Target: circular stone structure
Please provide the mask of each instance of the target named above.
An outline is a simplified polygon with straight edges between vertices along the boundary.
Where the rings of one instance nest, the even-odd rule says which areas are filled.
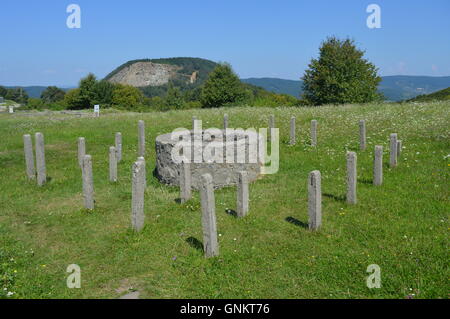
[[[208,173],[213,177],[214,185],[216,189],[236,184],[239,170],[247,172],[249,182],[255,181],[260,175],[262,165],[259,160],[258,153],[258,141],[259,135],[255,132],[249,134],[244,131],[239,131],[225,137],[224,131],[216,130],[217,134],[214,135],[207,131],[201,131],[195,134],[191,131],[186,131],[183,140],[185,144],[184,149],[190,150],[191,156],[185,155],[190,158],[190,164],[192,183],[193,189],[199,189],[201,175]],[[179,186],[182,166],[181,161],[174,161],[173,153],[183,157],[183,149],[179,139],[171,133],[161,135],[156,138],[156,162],[155,175],[160,182],[168,185]]]

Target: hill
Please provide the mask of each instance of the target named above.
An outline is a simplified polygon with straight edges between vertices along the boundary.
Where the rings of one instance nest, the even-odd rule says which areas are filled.
[[[450,100],[450,87],[430,94],[424,95],[420,95],[412,99],[408,100],[409,101],[416,102],[420,102],[439,101],[445,101]]]
[[[209,74],[218,64],[209,60],[199,58],[177,57],[177,58],[143,59],[128,61],[117,68],[103,79],[113,83],[119,83],[141,88],[148,97],[164,95],[170,82],[176,87],[178,87],[183,91],[195,89],[202,85],[207,78]]]
[[[388,101],[399,101],[412,98],[419,95],[432,93],[450,86],[450,76],[444,77],[420,76],[384,76],[379,86],[379,92],[383,94]],[[250,78],[248,79],[242,79],[244,82],[259,86],[273,92],[289,94],[298,97],[302,91],[302,81],[288,80],[273,78]]]

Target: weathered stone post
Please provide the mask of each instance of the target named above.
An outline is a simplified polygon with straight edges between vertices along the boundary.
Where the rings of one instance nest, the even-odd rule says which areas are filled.
[[[228,114],[224,114],[223,124],[223,128],[225,131],[228,127]]]
[[[244,217],[247,215],[249,208],[249,192],[248,173],[245,171],[240,171],[239,173],[238,171],[237,192],[237,216],[240,217]]]
[[[36,172],[34,158],[32,143],[31,135],[27,134],[23,136],[24,145],[24,149],[26,168],[26,172],[29,179],[35,179],[36,177]]]
[[[42,133],[36,133],[35,136],[36,159],[37,181],[38,186],[43,186],[46,182],[46,171],[45,154],[44,137]]]
[[[145,124],[143,120],[140,120],[138,123],[138,156],[140,157],[144,157],[145,155]]]
[[[309,228],[311,230],[316,230],[320,228],[322,221],[322,204],[321,181],[321,175],[320,171],[316,170],[309,173],[308,184],[308,198]]]
[[[217,256],[219,255],[219,249],[217,235],[217,231],[215,209],[215,201],[212,176],[209,174],[205,174],[201,176],[200,194],[201,196],[202,218],[203,238],[204,252],[206,258]]]
[[[392,168],[397,166],[397,143],[397,135],[396,133],[392,133],[390,136],[390,167],[392,167]]]
[[[112,182],[117,182],[117,151],[115,147],[113,146],[112,145],[109,149],[109,168],[110,174],[109,174],[111,183]]]
[[[317,120],[312,120],[311,123],[311,146],[317,146],[317,124],[318,124]]]
[[[347,152],[347,203],[352,204],[356,204],[357,202],[357,196],[356,192],[357,182],[357,156],[355,152]]]
[[[145,217],[144,212],[144,196],[145,192],[144,179],[144,163],[139,160],[133,164],[132,173],[132,210],[131,219],[132,229],[137,232],[141,231],[144,226],[144,221]]]
[[[82,168],[83,164],[84,157],[86,154],[85,138],[83,137],[79,137],[78,140],[78,160],[80,168]]]
[[[401,154],[402,150],[402,140],[397,140],[397,157],[399,158]]]
[[[121,132],[117,132],[115,135],[115,141],[116,155],[117,163],[120,163],[122,160],[122,136]]]
[[[192,198],[191,183],[192,184],[191,178],[192,180],[190,165],[190,163],[184,163],[184,162],[180,164],[182,167],[180,177],[180,199],[181,203],[185,203]]]
[[[85,208],[89,210],[93,210],[94,208],[94,189],[93,180],[92,163],[92,159],[91,155],[85,155],[83,159],[82,173],[83,187],[83,192]]]
[[[382,185],[383,179],[383,147],[377,145],[376,147],[375,145],[374,164],[374,174],[373,183],[376,187]]]
[[[365,120],[360,120],[359,123],[360,141],[360,149],[361,151],[366,150],[366,129]]]
[[[296,119],[295,117],[291,117],[290,124],[290,145],[295,145],[296,143]]]
[[[142,172],[143,176],[144,187],[147,188],[147,183],[146,166],[146,162],[144,157],[139,157],[138,160],[139,161],[143,163],[143,168],[142,166],[143,174]]]
[[[192,116],[192,130],[196,129],[195,128],[196,122],[197,121],[197,117],[196,116]]]

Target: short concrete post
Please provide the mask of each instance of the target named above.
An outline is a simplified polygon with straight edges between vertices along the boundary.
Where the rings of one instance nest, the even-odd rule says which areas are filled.
[[[397,157],[399,158],[401,154],[402,150],[402,140],[397,140]]]
[[[360,149],[361,151],[366,150],[366,129],[365,120],[360,120],[359,123],[360,144]]]
[[[122,160],[122,136],[121,132],[117,132],[115,135],[115,141],[116,155],[117,163],[120,163]]]
[[[132,210],[131,219],[132,229],[137,232],[141,231],[144,226],[144,221],[145,217],[144,212],[144,196],[145,192],[144,181],[144,163],[138,160],[133,164],[132,173]]]
[[[83,159],[82,174],[83,188],[83,192],[85,208],[89,210],[93,210],[94,208],[94,189],[93,180],[92,163],[92,159],[91,155],[85,155]]]
[[[213,180],[211,174],[205,174],[201,176],[200,194],[201,198],[202,217],[203,239],[204,252],[206,258],[217,256],[219,255],[219,248],[218,244],[217,231],[215,209],[215,200],[213,186]]]
[[[79,137],[78,140],[78,162],[81,169],[83,165],[84,156],[86,155],[86,151],[85,138],[83,137]]]
[[[196,116],[192,116],[192,130],[196,129],[195,128],[196,122],[197,121],[197,117]]]
[[[46,182],[46,169],[45,154],[44,137],[42,133],[36,133],[35,136],[36,159],[37,181],[38,186],[43,186]]]
[[[295,145],[296,143],[296,119],[295,117],[291,117],[290,124],[290,145]]]
[[[190,163],[183,163],[185,162],[181,163],[180,184],[180,199],[181,203],[185,203],[186,202],[192,198],[191,184],[192,184],[191,178],[192,178],[191,174]]]
[[[392,133],[390,136],[390,167],[392,168],[397,166],[397,143],[397,135],[396,133]]]
[[[244,217],[247,215],[249,208],[249,194],[248,173],[245,171],[240,171],[239,173],[238,171],[237,190],[237,216],[240,217]]]
[[[357,202],[357,196],[356,192],[357,182],[357,156],[355,152],[347,152],[347,195],[346,200],[347,198],[347,203],[352,204],[356,204]]]
[[[117,151],[115,147],[113,146],[112,145],[109,149],[109,169],[110,175],[109,173],[110,178],[110,182],[117,182],[117,156]]]
[[[377,145],[376,147],[375,145],[374,164],[374,172],[373,183],[376,187],[382,185],[383,179],[383,147]]]
[[[143,120],[140,120],[138,123],[138,156],[140,157],[144,157],[145,155],[145,124]]]
[[[312,120],[311,123],[311,146],[317,146],[317,124],[318,124],[317,120]]]
[[[139,157],[138,160],[139,161],[143,163],[143,168],[142,166],[143,174],[142,172],[143,176],[144,187],[147,188],[147,183],[146,166],[146,162],[144,157]]]
[[[228,127],[228,114],[224,114],[223,124],[223,128],[225,131]]]
[[[36,172],[34,158],[31,135],[27,134],[23,136],[24,145],[24,149],[26,168],[26,172],[29,179],[35,179],[36,177]]]
[[[320,171],[316,170],[309,173],[308,184],[308,205],[309,221],[308,225],[310,230],[317,230],[320,228],[322,221],[322,204],[321,181],[321,175]]]

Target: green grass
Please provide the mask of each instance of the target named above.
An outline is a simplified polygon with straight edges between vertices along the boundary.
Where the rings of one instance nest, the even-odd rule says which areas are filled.
[[[14,291],[12,298],[116,298],[127,291],[138,288],[143,298],[403,298],[414,293],[414,298],[448,298],[449,276],[448,262],[449,164],[449,102],[424,104],[378,104],[358,106],[307,108],[234,108],[211,110],[195,110],[140,114],[109,112],[98,118],[70,118],[66,115],[30,117],[6,114],[0,115],[0,296]],[[235,208],[235,187],[215,191],[220,254],[217,258],[205,259],[202,252],[189,242],[189,237],[202,241],[199,195],[194,191],[194,199],[183,205],[177,204],[179,189],[160,184],[150,173],[155,165],[154,138],[178,127],[190,127],[193,114],[204,121],[204,127],[221,127],[224,112],[230,115],[230,127],[266,127],[269,115],[274,113],[281,135],[279,172],[250,184],[250,211],[248,217],[238,220],[224,211]],[[145,202],[146,226],[140,234],[134,234],[130,229],[131,183],[131,166],[137,155],[137,122],[140,118],[146,121],[149,179]],[[41,189],[25,177],[22,135],[44,132],[49,183]],[[383,145],[387,164],[389,133],[397,132],[405,147],[398,165],[394,170],[385,165],[383,187],[372,187],[372,161],[374,145]],[[78,136],[86,137],[87,152],[93,156],[96,208],[93,212],[84,211],[81,190],[81,173],[76,161]],[[322,175],[323,207],[323,227],[316,233],[307,230],[307,175],[316,168]],[[356,150],[358,154],[358,204],[351,206],[341,200],[346,193],[345,150]],[[122,131],[124,158],[119,168],[119,183],[111,184],[108,180],[108,149],[117,131]],[[81,266],[82,289],[66,288],[66,269],[71,263]],[[381,266],[382,288],[367,289],[366,270],[371,263]],[[358,151],[358,122],[366,118],[368,150]],[[309,147],[309,129],[311,118],[319,121],[318,148]],[[298,145],[288,146],[289,118],[297,116]]]

